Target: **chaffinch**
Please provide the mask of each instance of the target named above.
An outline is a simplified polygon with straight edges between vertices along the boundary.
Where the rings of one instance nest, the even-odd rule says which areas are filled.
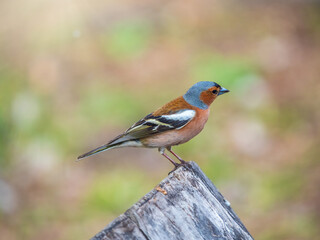
[[[184,143],[188,141],[200,133],[208,119],[211,103],[219,96],[230,91],[213,82],[207,81],[202,81],[195,84],[183,95],[173,100],[137,122],[124,132],[106,144],[84,154],[77,158],[80,159],[104,151],[115,148],[124,147],[135,147],[158,148],[160,154],[167,158],[176,168],[180,165],[187,163],[170,149],[172,148],[170,147]],[[182,163],[179,164],[172,160],[165,152],[166,149]]]

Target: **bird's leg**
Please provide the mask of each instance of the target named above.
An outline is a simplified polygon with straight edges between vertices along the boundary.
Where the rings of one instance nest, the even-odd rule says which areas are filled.
[[[177,163],[171,159],[168,155],[164,153],[165,149],[166,148],[159,148],[159,150],[160,154],[167,158],[174,166],[174,169],[173,170],[169,172],[169,174],[177,169],[177,168],[181,165]]]
[[[181,164],[185,164],[188,162],[185,161],[171,150],[171,147],[167,147],[167,150],[177,158],[181,163]]]
[[[179,164],[172,160],[168,155],[164,153],[165,149],[166,148],[159,148],[159,150],[160,154],[167,158],[176,168],[177,166],[178,168]]]

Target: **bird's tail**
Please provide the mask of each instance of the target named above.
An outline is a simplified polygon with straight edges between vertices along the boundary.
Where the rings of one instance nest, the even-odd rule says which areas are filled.
[[[107,144],[102,146],[101,146],[86,153],[81,155],[77,158],[78,160],[78,161],[82,159],[83,158],[99,153],[103,151],[105,151],[115,147],[115,145],[111,144]]]

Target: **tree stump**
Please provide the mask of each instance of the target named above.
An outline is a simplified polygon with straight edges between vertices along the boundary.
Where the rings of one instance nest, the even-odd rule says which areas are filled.
[[[123,214],[119,216],[94,237],[90,240],[122,239],[161,240],[171,239],[182,240],[205,240],[212,239],[216,240],[229,239],[240,239],[249,240],[253,239],[251,235],[231,208],[229,203],[224,198],[211,181],[206,177],[197,164],[193,162],[189,163],[179,168],[162,181],[158,186],[146,195]]]

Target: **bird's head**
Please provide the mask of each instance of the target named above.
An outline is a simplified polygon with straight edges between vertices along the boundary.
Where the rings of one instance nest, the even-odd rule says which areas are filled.
[[[201,109],[207,109],[216,98],[216,97],[228,92],[230,91],[222,87],[218,84],[214,82],[206,81],[202,81],[193,85],[186,93],[183,97],[187,102],[193,106],[197,107]]]

